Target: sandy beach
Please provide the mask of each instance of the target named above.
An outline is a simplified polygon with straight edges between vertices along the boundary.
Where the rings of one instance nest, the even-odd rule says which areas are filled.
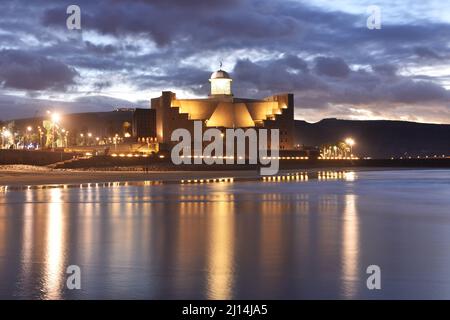
[[[195,171],[153,171],[145,172],[141,171],[117,170],[84,170],[52,169],[45,167],[22,165],[6,165],[0,167],[0,186],[9,186],[13,187],[28,186],[51,185],[72,185],[89,183],[130,182],[148,181],[163,182],[179,182],[182,180],[232,178],[238,180],[253,180],[261,178],[259,170]],[[285,175],[299,173],[304,173],[313,174],[320,171],[333,172],[364,171],[408,170],[413,168],[366,167],[328,167],[324,168],[292,169],[279,171],[279,175]],[[428,168],[422,168],[424,171]]]
[[[147,172],[137,171],[104,171],[82,170],[69,170],[51,169],[44,167],[14,165],[16,166],[0,166],[0,186],[25,186],[48,185],[70,184],[93,183],[122,182],[149,181],[178,182],[183,179],[207,179],[228,178],[241,179],[243,180],[260,178],[259,170],[240,170],[218,171],[151,171]],[[322,169],[300,169],[298,170],[280,170],[279,175],[298,172],[316,172]],[[355,171],[355,168],[339,168],[338,171]],[[332,171],[332,169],[328,168],[322,170]]]
[[[69,170],[49,169],[44,167],[24,166],[0,166],[0,186],[26,186],[41,185],[64,184],[95,183],[113,182],[154,181],[176,182],[182,179],[196,179],[235,178],[250,179],[259,177],[259,171],[254,170],[224,171],[151,171],[147,172],[137,171],[103,171],[81,170]]]

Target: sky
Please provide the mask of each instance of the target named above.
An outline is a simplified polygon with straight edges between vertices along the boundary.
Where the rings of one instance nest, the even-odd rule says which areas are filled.
[[[1,0],[0,8],[0,120],[43,115],[47,109],[65,112],[110,111],[118,107],[149,107],[149,100],[167,90],[175,91],[180,98],[206,97],[209,92],[209,76],[223,60],[223,69],[231,73],[235,97],[261,98],[279,93],[290,92],[295,94],[295,119],[317,122],[324,118],[364,120],[388,119],[450,124],[450,2],[438,0],[418,1],[403,0],[358,1],[294,0],[82,0]],[[67,6],[77,4],[81,10],[81,30],[69,30],[66,25]],[[381,13],[381,29],[368,29],[369,5],[378,5]]]

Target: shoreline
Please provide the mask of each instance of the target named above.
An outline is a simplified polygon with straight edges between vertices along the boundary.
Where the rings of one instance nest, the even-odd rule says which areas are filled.
[[[133,171],[112,171],[78,170],[44,169],[39,167],[33,168],[20,169],[0,168],[0,186],[7,187],[47,186],[56,185],[73,185],[97,183],[100,184],[104,183],[147,182],[174,183],[178,183],[182,180],[231,178],[237,180],[257,180],[262,178],[258,170],[199,171],[151,171],[147,172]],[[333,172],[348,172],[405,170],[431,170],[439,168],[432,168],[408,167],[404,168],[394,167],[324,167],[322,168],[306,168],[280,170],[278,174],[279,176],[301,173],[316,174],[320,171]]]

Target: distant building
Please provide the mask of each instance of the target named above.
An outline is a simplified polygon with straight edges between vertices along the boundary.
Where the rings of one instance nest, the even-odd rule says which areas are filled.
[[[132,125],[132,136],[139,139],[146,138],[152,138],[156,137],[156,110],[152,109],[146,109],[136,108],[133,114]]]
[[[163,92],[159,98],[151,99],[151,108],[156,111],[156,136],[161,149],[168,150],[177,142],[171,142],[171,134],[175,129],[184,128],[189,130],[193,135],[194,121],[202,121],[204,130],[211,128],[217,128],[221,130],[228,128],[257,128],[280,129],[280,150],[294,150],[294,103],[293,94],[282,94],[269,97],[260,100],[234,97],[232,90],[232,79],[226,71],[218,70],[211,75],[211,93],[207,99],[178,99],[175,93],[169,91]]]

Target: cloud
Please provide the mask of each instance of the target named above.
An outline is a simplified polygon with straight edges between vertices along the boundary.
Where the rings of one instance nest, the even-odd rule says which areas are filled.
[[[234,90],[237,95],[245,97],[251,96],[262,97],[282,92],[293,92],[311,90],[325,89],[325,83],[309,72],[309,68],[307,62],[300,58],[292,55],[286,55],[276,60],[270,60],[253,62],[248,59],[238,60],[232,73],[235,85]]]
[[[335,5],[326,5],[320,0],[307,1],[233,0],[222,1],[200,0],[100,0],[96,1],[78,0],[82,16],[82,31],[69,31],[66,27],[66,8],[71,2],[67,0],[56,1],[42,0],[27,3],[6,1],[0,2],[0,9],[3,13],[0,23],[0,60],[4,61],[0,70],[0,80],[3,88],[24,91],[18,93],[50,96],[52,91],[63,91],[70,88],[70,98],[77,94],[81,97],[94,92],[116,96],[122,93],[128,97],[136,95],[136,100],[144,99],[146,93],[168,90],[204,97],[209,91],[209,75],[221,59],[225,60],[226,69],[232,73],[235,96],[256,98],[287,91],[295,93],[298,117],[314,117],[334,112],[336,117],[371,115],[398,119],[403,111],[405,117],[427,119],[426,112],[430,114],[429,119],[435,119],[434,110],[439,110],[444,120],[448,107],[448,78],[440,75],[450,66],[446,57],[450,29],[444,18],[438,20],[416,19],[427,7],[427,3],[419,7],[400,3],[390,7],[389,18],[383,18],[382,30],[369,30],[365,27],[367,15],[365,6]],[[414,15],[404,15],[414,9]]]
[[[3,87],[10,88],[28,90],[53,90],[62,91],[66,90],[67,86],[75,84],[75,78],[78,74],[75,69],[53,59],[41,56],[36,56],[20,50],[0,50],[0,80]]]
[[[398,69],[395,65],[391,64],[378,64],[372,66],[372,70],[376,73],[382,76],[389,76],[391,77],[396,75]]]
[[[343,78],[347,77],[350,73],[350,69],[343,59],[335,57],[317,57],[315,60],[315,71],[320,75],[324,75],[332,77]]]
[[[390,91],[392,98],[392,102],[398,102],[410,104],[419,104],[429,102],[439,102],[446,103],[450,99],[450,95],[449,91],[440,86],[435,84],[436,83],[421,81],[414,81],[406,80],[396,84],[395,84],[390,87]]]
[[[432,50],[432,49],[424,47],[416,47],[414,50],[415,54],[420,57],[423,58],[429,58],[439,60],[443,59],[443,57],[442,57]]]
[[[77,113],[98,111],[103,112],[112,111],[119,107],[131,107],[144,106],[144,104],[135,103],[121,99],[116,99],[104,96],[89,96],[81,97],[73,101],[65,101],[45,99],[39,99],[27,97],[19,97],[11,95],[6,95],[0,94],[0,120],[4,121],[21,118],[31,118],[41,116],[45,116],[47,110],[50,108],[61,113]]]
[[[318,58],[307,61],[297,58],[301,67],[296,70],[291,69],[288,61],[296,61],[295,57],[283,57],[279,59],[255,62],[248,60],[239,60],[232,74],[236,82],[240,84],[237,90],[239,95],[248,96],[256,93],[262,96],[277,93],[277,89],[283,88],[295,94],[296,117],[318,120],[322,117],[363,118],[386,118],[416,120],[418,119],[439,122],[439,117],[443,118],[442,122],[448,122],[450,118],[450,91],[431,81],[418,81],[409,77],[398,75],[396,66],[388,64],[379,64],[367,69],[360,69],[353,71],[341,60],[330,57],[320,57],[320,61],[326,61],[320,74],[311,73],[311,69],[316,71]]]
[[[107,80],[105,81],[98,81],[93,84],[94,90],[95,91],[101,91],[105,89],[109,88],[113,85],[111,81]]]
[[[102,45],[102,44],[97,45],[89,41],[85,41],[86,49],[90,52],[97,54],[108,54],[115,53],[117,50],[117,48],[110,44],[106,45]]]

